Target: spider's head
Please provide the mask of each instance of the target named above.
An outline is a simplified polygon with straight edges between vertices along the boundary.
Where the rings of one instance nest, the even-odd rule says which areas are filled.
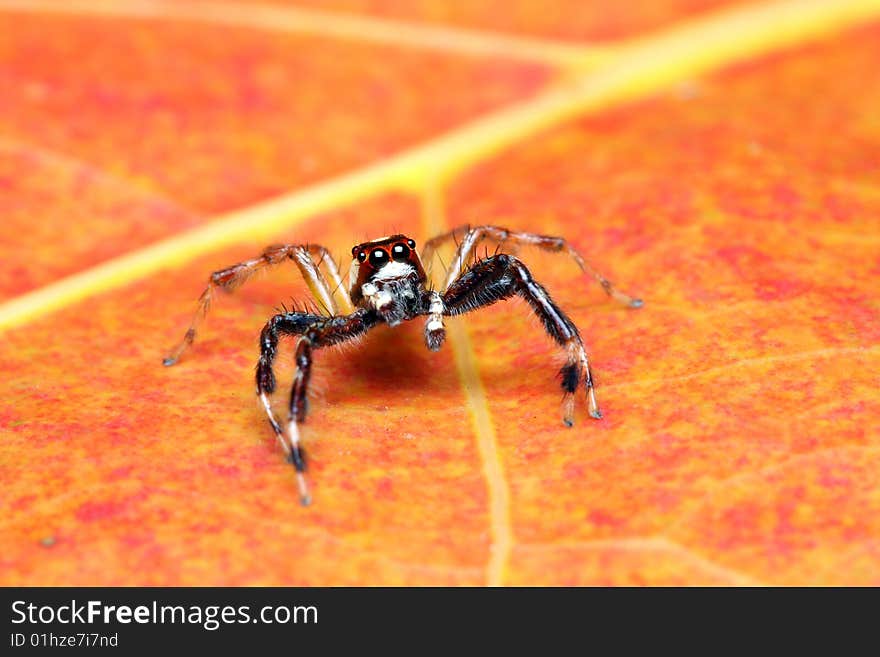
[[[355,245],[352,249],[352,264],[349,283],[352,300],[359,305],[364,301],[365,296],[372,296],[372,291],[387,290],[389,294],[394,294],[402,288],[407,289],[415,285],[425,284],[426,276],[417,250],[415,241],[402,234],[398,234]],[[384,295],[375,302],[384,306],[383,301],[388,295]]]

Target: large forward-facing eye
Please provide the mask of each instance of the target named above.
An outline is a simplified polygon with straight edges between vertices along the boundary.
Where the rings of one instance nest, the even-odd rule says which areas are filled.
[[[370,264],[377,268],[382,266],[387,263],[389,259],[387,252],[382,249],[374,249],[370,254],[369,258]]]
[[[394,260],[400,262],[404,262],[408,260],[410,253],[410,248],[405,244],[395,244],[392,249],[392,256]]]

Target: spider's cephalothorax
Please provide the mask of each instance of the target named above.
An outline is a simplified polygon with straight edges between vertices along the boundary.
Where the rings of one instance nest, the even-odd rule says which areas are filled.
[[[297,426],[305,420],[313,350],[355,339],[380,323],[392,326],[420,317],[425,317],[425,343],[430,350],[439,351],[445,338],[444,317],[463,314],[516,295],[524,299],[541,321],[548,335],[564,350],[567,359],[560,372],[564,398],[563,422],[568,426],[574,425],[574,393],[583,384],[590,416],[601,419],[585,347],[574,323],[552,300],[521,260],[500,250],[504,247],[534,246],[549,251],[567,253],[587,273],[597,280],[608,294],[631,307],[640,307],[643,303],[618,291],[583,259],[563,238],[511,231],[495,226],[462,227],[427,241],[420,257],[414,241],[401,233],[353,246],[347,297],[335,292],[343,286],[339,269],[325,247],[311,244],[271,246],[260,257],[214,272],[199,301],[199,308],[181,343],[164,359],[164,365],[173,365],[195,338],[199,323],[207,311],[215,288],[233,290],[260,269],[292,259],[318,302],[326,309],[326,314],[296,311],[277,314],[268,321],[260,336],[260,354],[256,374],[257,393],[275,433],[295,467],[301,501],[308,505],[310,498],[304,474],[306,465]],[[277,419],[268,398],[277,388],[273,367],[280,336],[299,336],[295,352],[296,372],[291,392],[286,427]],[[430,265],[438,246],[455,239],[457,247],[440,292],[429,288],[422,258]],[[477,246],[488,240],[499,245],[495,254],[472,262]]]
[[[356,245],[352,250],[353,260],[349,276],[349,295],[356,306],[378,312],[384,321],[391,327],[421,314],[423,289],[427,279],[413,240],[403,235],[395,235]]]

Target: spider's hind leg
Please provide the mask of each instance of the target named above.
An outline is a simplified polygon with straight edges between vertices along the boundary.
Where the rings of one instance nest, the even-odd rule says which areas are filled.
[[[448,269],[444,289],[448,289],[466,268],[473,258],[478,246],[485,241],[492,241],[509,255],[514,255],[519,247],[530,246],[549,252],[568,255],[581,269],[599,283],[607,295],[630,307],[637,308],[643,305],[642,300],[628,295],[619,290],[606,278],[577,250],[563,237],[537,234],[510,230],[499,226],[487,225],[461,226],[428,240],[424,246],[422,257],[430,271],[434,255],[441,245],[452,240],[457,244],[455,254]]]
[[[334,291],[343,287],[338,267],[325,247],[313,244],[287,244],[271,246],[265,249],[259,257],[239,263],[212,273],[206,287],[199,298],[196,311],[183,338],[168,354],[162,361],[165,366],[174,365],[194,341],[201,325],[209,310],[217,289],[232,291],[241,286],[258,272],[290,260],[296,264],[313,296],[325,309],[328,314],[339,312],[339,306]],[[335,287],[331,288],[320,269],[321,264],[325,266]],[[350,312],[353,308],[349,300],[343,294],[342,303],[343,311]]]

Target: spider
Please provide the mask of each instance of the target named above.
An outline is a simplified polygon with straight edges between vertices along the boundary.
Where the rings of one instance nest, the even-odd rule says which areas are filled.
[[[467,313],[519,294],[541,321],[546,332],[564,351],[567,359],[560,371],[563,399],[563,423],[573,426],[575,393],[583,381],[590,417],[601,419],[586,351],[576,325],[553,301],[545,288],[535,280],[526,265],[513,254],[519,246],[533,246],[551,252],[566,253],[612,297],[632,308],[642,307],[643,302],[620,292],[588,263],[564,238],[513,231],[498,226],[464,226],[427,240],[420,258],[415,241],[400,233],[353,246],[347,298],[337,301],[334,291],[342,287],[341,271],[326,248],[315,244],[286,244],[267,247],[259,257],[214,272],[198,302],[198,308],[183,339],[162,362],[167,366],[174,365],[193,342],[217,288],[231,292],[259,271],[292,259],[315,298],[328,313],[298,311],[277,313],[267,322],[260,335],[260,355],[256,370],[256,391],[271,426],[296,473],[301,504],[308,505],[311,500],[305,475],[306,463],[298,426],[307,418],[307,396],[314,350],[354,340],[381,323],[393,327],[418,317],[427,317],[423,336],[428,350],[439,351],[445,339],[444,317]],[[286,428],[275,416],[268,397],[277,389],[273,366],[281,336],[299,336],[295,352],[296,371],[290,397]],[[454,240],[458,244],[441,292],[429,287],[423,260],[430,266],[439,246]],[[494,254],[473,261],[478,245],[490,240],[498,245]],[[323,264],[331,281],[321,272]],[[500,251],[505,246],[510,246],[510,253]]]

